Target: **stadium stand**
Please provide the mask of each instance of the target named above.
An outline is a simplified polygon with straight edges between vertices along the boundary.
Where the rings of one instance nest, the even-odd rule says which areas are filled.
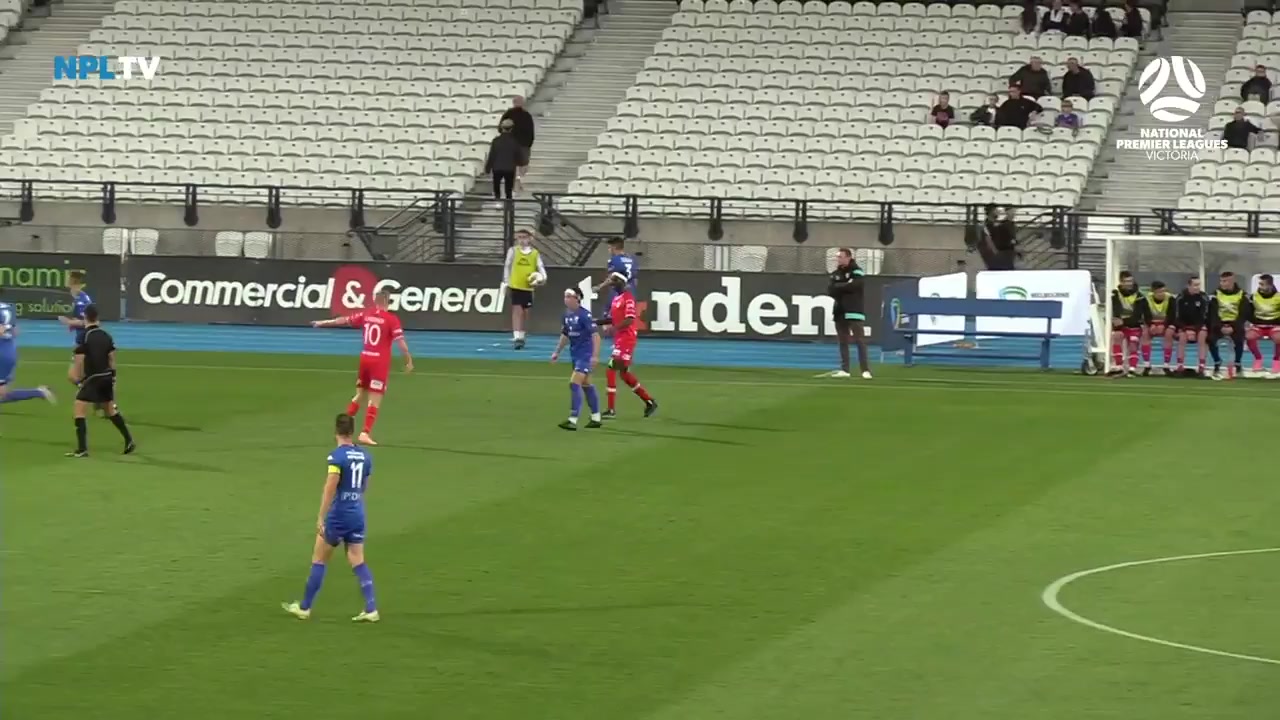
[[[569,189],[571,195],[643,195],[676,198],[758,198],[766,202],[725,203],[724,213],[752,217],[791,216],[795,199],[823,200],[807,209],[811,218],[872,219],[879,209],[867,203],[895,202],[897,218],[962,219],[962,204],[995,202],[1028,207],[1075,206],[1136,62],[1138,43],[1134,38],[1085,40],[1056,33],[1020,34],[1018,6],[907,3],[686,0]],[[1069,98],[1084,117],[1084,128],[937,126],[926,117],[939,92],[947,91],[962,117],[1008,86],[1009,77],[1033,56],[1041,56],[1056,85],[1068,57],[1077,57],[1099,82],[1095,98]],[[622,198],[575,197],[562,200],[561,211],[582,214],[618,212]],[[670,214],[702,214],[706,202],[670,200],[659,211]],[[1050,124],[1062,98],[1045,96],[1040,123]]]
[[[1250,148],[1230,148],[1199,153],[1199,161],[1192,167],[1179,202],[1178,222],[1189,226],[1198,224],[1245,225],[1246,217],[1235,213],[1253,211],[1280,211],[1280,159],[1275,148],[1280,112],[1280,100],[1274,92],[1267,103],[1245,99],[1241,85],[1254,77],[1258,66],[1263,66],[1270,82],[1280,79],[1280,14],[1258,10],[1249,12],[1224,82],[1221,86],[1209,128],[1213,136],[1219,136],[1237,109],[1243,109],[1247,120],[1261,130]],[[1272,228],[1280,225],[1280,216],[1262,215],[1260,223]]]
[[[4,41],[8,35],[11,29],[17,27],[21,20],[23,12],[23,0],[0,0],[0,42]]]
[[[577,0],[486,0],[482,7],[459,0],[441,0],[428,4],[397,0],[377,0],[358,3],[305,0],[283,4],[239,2],[166,2],[122,0],[78,52],[83,55],[162,57],[161,71],[145,88],[97,79],[56,82],[0,142],[0,165],[30,179],[98,181],[112,178],[137,184],[192,182],[203,185],[298,186],[318,191],[285,195],[286,204],[349,200],[325,189],[348,188],[466,191],[480,169],[495,118],[515,94],[530,95],[580,20],[583,5]],[[85,189],[54,188],[43,195],[90,199]],[[229,199],[239,191],[205,191],[205,200]],[[402,205],[403,195],[383,202]]]

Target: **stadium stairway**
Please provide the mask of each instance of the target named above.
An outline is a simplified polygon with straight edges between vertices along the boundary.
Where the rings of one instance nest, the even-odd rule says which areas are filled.
[[[634,80],[679,6],[671,0],[612,0],[608,11],[597,20],[585,18],[527,105],[536,118],[536,138],[530,170],[521,195],[526,198],[538,193],[563,193],[575,176]],[[501,256],[502,223],[500,209],[492,202],[489,178],[480,178],[469,194],[459,219],[459,258],[483,260]],[[537,222],[534,204],[520,204],[515,225],[531,227]]]
[[[10,35],[8,40],[11,50],[0,59],[0,136],[11,133],[15,121],[26,116],[28,106],[38,101],[41,91],[52,85],[52,63],[55,56],[77,54],[78,46],[88,41],[89,33],[100,26],[103,18],[113,12],[114,0],[63,0],[54,3],[48,17],[26,19],[22,29]]]
[[[1170,208],[1176,206],[1191,165],[1190,161],[1173,161],[1148,158],[1145,150],[1134,149],[1116,150],[1116,140],[1139,138],[1141,129],[1159,126],[1139,100],[1138,85],[1141,69],[1156,57],[1184,56],[1189,58],[1199,66],[1209,88],[1217,88],[1225,75],[1243,26],[1240,13],[1202,12],[1171,12],[1161,41],[1146,43],[1118,114],[1117,121],[1107,142],[1082,200],[1083,209],[1106,213],[1131,214],[1154,208]],[[1214,109],[1215,98],[1211,93],[1203,99],[1196,115],[1185,123],[1186,127],[1207,128]]]

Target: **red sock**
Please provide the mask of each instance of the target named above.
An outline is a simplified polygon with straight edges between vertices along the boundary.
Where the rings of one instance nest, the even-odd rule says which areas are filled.
[[[1141,345],[1141,353],[1142,359],[1144,363],[1149,365],[1151,361],[1152,355],[1152,348],[1151,344]]]
[[[1172,359],[1174,349],[1171,343],[1167,343],[1162,347],[1163,360],[1164,364],[1168,365]]]
[[[1280,361],[1280,342],[1276,342],[1274,346],[1273,353],[1273,361]]]
[[[354,418],[357,414],[359,410],[359,404],[354,400],[349,403],[347,407],[346,412],[347,415]]]
[[[610,368],[606,371],[607,387],[607,406],[608,410],[613,411],[615,406],[617,387],[617,374],[614,369]]]
[[[1139,357],[1137,348],[1131,344],[1129,351],[1129,367],[1132,369],[1136,369],[1139,364]]]
[[[1257,338],[1246,338],[1246,343],[1249,350],[1252,355],[1259,360],[1263,358],[1261,351],[1259,341]]]
[[[374,406],[368,406],[366,412],[363,430],[364,433],[370,433],[375,423],[378,414],[379,408]]]
[[[1123,352],[1123,345],[1120,343],[1113,343],[1111,348],[1113,365],[1118,368],[1123,366],[1124,353]]]
[[[647,391],[639,382],[638,378],[628,370],[623,376],[624,381],[642,401],[647,403],[652,401],[652,398]]]

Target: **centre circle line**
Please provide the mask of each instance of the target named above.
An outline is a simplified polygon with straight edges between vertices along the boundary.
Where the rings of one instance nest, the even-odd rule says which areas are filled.
[[[1162,646],[1203,654],[1271,665],[1280,665],[1279,659],[1236,653],[1172,641],[1128,631],[1089,619],[1067,608],[1059,599],[1060,592],[1073,582],[1091,576],[1128,568],[1185,561],[1280,552],[1280,547],[1214,552],[1164,557],[1119,563],[1080,571],[1062,577],[1054,581],[1043,590],[1041,597],[1043,604],[1052,611],[1076,623],[1111,634]]]

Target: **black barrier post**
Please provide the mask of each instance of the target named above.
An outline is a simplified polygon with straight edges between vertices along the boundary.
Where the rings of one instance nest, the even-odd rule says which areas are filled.
[[[1075,213],[1066,213],[1067,222],[1066,239],[1068,269],[1078,269],[1080,265],[1080,249],[1083,225],[1081,216]]]
[[[514,243],[515,220],[514,207],[514,201],[510,199],[503,200],[503,248],[510,248]]]
[[[282,198],[282,190],[277,187],[272,187],[268,189],[267,211],[266,222],[267,226],[273,229],[278,229],[282,224],[281,202]]]
[[[1051,212],[1051,221],[1049,245],[1052,249],[1061,251],[1067,247],[1068,240],[1066,232],[1066,212],[1064,208],[1054,208]]]
[[[117,217],[115,205],[116,197],[116,187],[114,183],[107,182],[103,184],[101,189],[102,201],[102,211],[101,216],[104,223],[110,225],[115,224]]]
[[[444,230],[442,234],[444,238],[444,262],[455,262],[457,249],[456,242],[456,216],[457,204],[462,200],[437,196],[437,205],[442,209]]]
[[[20,206],[19,217],[22,222],[29,222],[35,217],[34,208],[34,182],[23,180],[20,185]]]
[[[1165,209],[1155,210],[1160,221],[1160,234],[1166,235],[1173,233],[1174,222],[1173,222],[1172,211]]]
[[[629,195],[624,200],[624,221],[623,234],[624,238],[630,240],[638,237],[638,206],[639,204],[638,197],[634,195]]]
[[[878,240],[882,245],[887,246],[891,245],[894,241],[893,218],[893,203],[882,203],[880,206],[880,222],[879,227]]]
[[[724,234],[722,220],[723,212],[722,205],[723,201],[719,198],[713,198],[709,200],[709,224],[707,234],[708,240],[717,241],[723,239]]]
[[[364,226],[364,191],[360,189],[352,191],[351,196],[349,225],[349,229],[355,230]]]
[[[184,207],[183,218],[184,224],[190,227],[196,226],[199,222],[198,213],[198,207],[197,186],[193,184],[189,184],[184,187]]]
[[[803,200],[797,200],[795,204],[793,230],[793,240],[798,243],[803,243],[810,237],[807,228],[807,202]]]
[[[1260,213],[1255,211],[1251,211],[1247,213],[1246,231],[1249,237],[1257,237],[1261,234],[1260,225]]]

